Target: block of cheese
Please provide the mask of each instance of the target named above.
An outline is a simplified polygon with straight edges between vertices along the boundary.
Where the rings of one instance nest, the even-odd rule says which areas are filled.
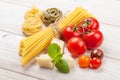
[[[53,62],[52,64],[52,59],[47,55],[49,54],[41,54],[40,56],[36,58],[37,62],[38,63],[40,67],[47,68],[48,68],[52,69],[54,66]]]
[[[70,55],[64,54],[63,55],[62,59],[65,59],[67,61],[70,68],[70,69],[74,68],[74,60]]]
[[[64,41],[61,40],[57,38],[53,38],[51,42],[52,43],[56,43],[60,46],[61,50],[61,53],[65,52],[64,51]]]

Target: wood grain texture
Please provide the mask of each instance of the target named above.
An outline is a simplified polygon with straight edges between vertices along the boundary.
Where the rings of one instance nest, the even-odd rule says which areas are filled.
[[[86,79],[95,80],[97,78],[98,80],[98,78],[102,80],[107,80],[111,79],[112,80],[117,77],[117,79],[120,79],[119,75],[120,75],[119,69],[120,65],[119,56],[119,44],[117,43],[120,43],[119,40],[113,39],[111,39],[109,35],[116,37],[119,37],[119,35],[114,35],[116,34],[120,34],[119,28],[118,27],[114,27],[106,25],[100,25],[102,26],[101,29],[102,30],[105,37],[105,39],[103,45],[101,47],[103,50],[105,54],[106,58],[104,58],[103,62],[103,66],[99,69],[95,70],[87,69],[82,69],[78,67],[77,62],[78,61],[74,61],[76,62],[75,66],[76,65],[75,69],[72,70],[71,73],[67,74],[62,74],[56,71],[57,70],[52,70],[40,68],[39,67],[34,61],[30,62],[26,67],[22,67],[20,64],[19,59],[20,61],[20,56],[18,55],[18,51],[19,41],[23,38],[24,38],[23,36],[19,36],[15,34],[3,32],[4,31],[0,31],[0,44],[3,46],[0,46],[0,67],[4,69],[5,69],[18,73],[29,76],[39,79],[52,80],[79,80],[80,75],[81,77],[81,79],[88,80]],[[115,34],[110,34],[110,33],[114,33]],[[109,42],[111,43],[108,43]],[[114,48],[115,47],[117,48]],[[111,58],[108,58],[109,57]],[[86,77],[87,76],[89,77]]]
[[[1,3],[0,1],[0,12],[1,10],[0,17],[0,30],[4,31],[13,32],[11,33],[21,34],[22,36],[21,28],[24,18],[25,11],[27,11],[27,8],[14,5],[13,5],[6,3]]]
[[[83,1],[85,2],[80,5],[82,5],[97,17],[100,21],[100,22],[109,24],[113,25],[118,26],[120,27],[120,22],[119,24],[120,18],[120,0],[98,0],[100,1],[96,0],[91,0],[93,1],[89,0],[85,0],[87,1]],[[77,2],[76,2],[79,6],[80,0]]]
[[[119,51],[119,49],[120,45],[117,43],[120,43],[120,39],[119,41],[120,35],[116,35],[116,34],[120,34],[120,28],[118,27],[116,27],[108,25],[101,24],[101,30],[103,33],[104,37],[104,41],[100,48],[104,51],[106,57],[109,57],[114,58],[120,60],[119,54],[120,56]],[[9,52],[9,50],[14,51],[10,53],[14,53],[16,54],[18,53],[17,50],[18,52],[17,48],[18,50],[20,40],[24,37],[23,36],[19,36],[11,33],[3,32],[5,31],[0,31],[0,44],[4,46],[0,46],[1,51],[2,50],[5,50]]]
[[[11,0],[13,1],[7,0],[0,0],[0,26],[0,80],[16,80],[18,77],[18,80],[81,80],[94,80],[98,79],[103,80],[116,80],[114,79],[120,80],[120,56],[119,52],[120,42],[120,26],[120,22],[119,24],[120,18],[120,10],[119,12],[120,6],[120,1],[118,0],[102,0],[98,1],[94,0],[64,0],[64,4],[61,0],[54,1],[56,0],[30,0]],[[18,49],[20,40],[24,38],[24,37],[21,31],[21,26],[23,22],[23,18],[24,14],[32,5],[36,5],[38,7],[42,9],[45,9],[49,7],[57,7],[64,11],[73,9],[74,8],[81,5],[88,9],[90,12],[97,16],[100,21],[101,29],[99,29],[103,32],[104,36],[104,42],[100,48],[104,51],[105,57],[103,60],[103,64],[101,68],[96,70],[90,69],[82,69],[78,67],[76,59],[75,62],[75,69],[74,69],[68,74],[63,74],[59,73],[56,69],[52,70],[40,68],[39,67],[35,62],[35,60],[32,60],[26,67],[22,67],[19,61],[21,57],[18,54]],[[65,52],[69,54],[69,53],[66,48]],[[46,7],[46,2],[49,2],[47,6]],[[101,24],[104,23],[106,24]]]
[[[1,6],[0,11],[1,11],[0,16],[1,17],[0,20],[0,30],[3,31],[14,33],[21,35],[23,35],[21,29],[22,25],[24,21],[24,15],[27,10],[32,9],[30,7],[31,7],[34,5],[28,5],[30,6],[29,8],[24,6],[18,6],[16,1],[16,4],[4,3],[6,2],[0,2],[0,8]],[[68,7],[64,8],[63,8],[65,5],[65,3],[63,7],[62,5],[62,7],[59,5],[54,6],[56,7],[57,6],[62,8],[61,9],[61,11],[62,9],[64,13],[65,11],[64,10]],[[44,6],[42,6],[43,4],[41,3],[41,9],[45,8],[46,9],[45,5]],[[50,6],[46,6],[48,7],[52,7],[52,3]],[[43,1],[44,5],[45,3],[45,1],[44,3]],[[40,7],[40,6],[38,7],[39,9]],[[23,2],[18,2],[21,3]]]
[[[1,0],[1,2],[4,2],[17,5],[27,7],[31,7],[32,5],[36,5],[36,6],[41,8],[44,9],[51,7],[57,7],[63,10],[64,11],[69,8],[69,9],[74,8],[77,6],[83,6],[96,16],[102,23],[111,24],[116,26],[120,26],[120,22],[119,24],[120,19],[117,17],[120,17],[120,10],[119,12],[120,8],[120,0],[98,0],[100,1],[95,0],[89,1],[91,0],[65,0],[64,3],[60,0],[54,1],[56,0],[42,0],[44,1],[36,0],[12,0],[13,1],[7,0]],[[46,2],[48,2],[47,5],[46,7]],[[53,5],[54,4],[56,5]]]
[[[30,77],[20,74],[9,71],[1,69],[0,70],[0,80],[37,80],[37,79]]]
[[[51,4],[47,6],[44,4],[46,4],[45,2],[46,0],[41,3],[40,2],[39,0],[35,1],[29,0],[31,1],[24,0],[26,1],[20,0],[15,0],[11,1],[7,0],[1,0],[6,2],[1,2],[0,0],[0,8],[1,6],[0,11],[1,11],[0,16],[1,17],[0,20],[0,30],[14,33],[22,35],[21,28],[22,24],[24,20],[24,15],[27,10],[32,6],[32,3],[38,7],[42,9],[45,9],[49,7],[56,7],[60,8],[63,12],[67,12],[65,11],[68,10],[72,8],[72,9],[76,7],[77,6],[82,5],[92,13],[96,16],[98,17],[99,21],[103,23],[110,24],[118,26],[120,26],[119,22],[120,20],[116,17],[120,17],[120,12],[118,11],[120,7],[119,3],[115,2],[113,4],[113,0],[109,1],[111,2],[107,4],[107,8],[106,6],[104,10],[101,6],[103,6],[101,5],[105,6],[105,4],[103,4],[107,2],[99,2],[94,1],[90,3],[89,1],[82,1],[82,3],[77,2],[76,4],[75,2],[71,4],[70,2],[69,4],[67,0],[66,3],[68,4],[64,4],[60,3],[58,4],[57,2],[53,1],[50,3],[48,4]],[[114,6],[115,9],[112,8],[111,5]],[[56,4],[56,6],[53,6],[53,4]],[[28,5],[29,7],[29,8],[27,7]],[[93,8],[96,7],[96,9]],[[114,13],[112,12],[113,10],[114,12]],[[9,3],[4,3],[7,2]],[[14,4],[9,4],[12,3]],[[27,6],[22,6],[25,5]],[[103,11],[106,10],[108,11]],[[62,4],[62,6],[60,5]],[[41,4],[38,4],[39,3]]]

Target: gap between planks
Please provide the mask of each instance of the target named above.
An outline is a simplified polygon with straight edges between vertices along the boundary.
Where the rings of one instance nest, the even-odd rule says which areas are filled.
[[[0,0],[0,2],[4,3],[13,4],[13,5],[25,7],[30,8],[30,7],[23,4],[18,4],[11,1]]]
[[[1,32],[5,32],[7,34],[3,35],[2,36],[2,37],[6,37],[10,35],[8,34],[16,35],[17,36],[26,37],[24,35],[15,33],[13,32],[2,30],[0,30]],[[120,59],[118,58],[113,57],[109,56],[104,56],[107,58],[114,60],[120,61]],[[113,26],[111,26],[110,24],[111,27],[115,27]],[[118,27],[117,26],[117,28],[118,28]],[[108,25],[108,26],[109,26],[109,25]]]
[[[14,32],[1,29],[0,30],[1,31],[8,33],[17,35],[21,36],[25,36],[24,35]],[[120,26],[114,25],[107,23],[101,22],[100,20],[100,23],[106,25],[115,27],[120,28]]]
[[[31,75],[25,74],[15,71],[9,70],[9,68],[8,71],[10,71],[21,74],[23,75],[32,77],[37,79],[44,80],[37,77],[35,77]],[[11,32],[2,30],[0,30],[1,31],[6,32],[11,34],[15,34],[19,36],[23,36],[23,35]],[[100,23],[112,26],[119,27],[119,26],[106,23],[102,23],[102,22]],[[120,61],[120,59],[117,59],[105,56],[105,57],[111,59],[119,61],[118,60]],[[3,68],[1,69],[7,70],[7,69]],[[22,4],[18,5],[20,6],[22,6]],[[29,7],[27,6],[23,5],[25,6],[23,7]],[[17,5],[19,4],[15,4]],[[14,4],[14,3],[13,2],[13,4]]]
[[[44,79],[37,78],[33,76],[30,76],[25,74],[22,74],[14,71],[11,71],[11,70],[5,69],[0,67],[0,71],[2,71],[2,73],[0,73],[1,74],[7,73],[7,75],[11,75],[11,74],[8,74],[8,73],[12,73],[12,76],[15,76],[12,78],[11,76],[11,79],[13,79],[15,77],[18,78],[18,77],[21,77],[21,80],[22,78],[27,78],[31,80],[44,80]],[[1,75],[0,80],[7,80],[4,78],[4,76],[6,76],[8,79],[9,77],[5,75],[3,76],[3,79]],[[17,75],[16,77],[15,75]],[[21,77],[22,76],[22,77]]]
[[[0,31],[8,33],[13,34],[20,36],[24,36],[24,35],[13,32],[9,31],[3,30],[0,29]],[[6,36],[7,36],[7,35],[6,34]]]
[[[17,2],[6,0],[1,0],[0,2],[12,4],[18,6],[22,7],[31,8],[31,6],[28,6],[24,4],[19,4],[21,3],[18,4]],[[120,25],[111,24],[109,23],[100,21],[100,23],[113,26],[118,27],[120,27]]]

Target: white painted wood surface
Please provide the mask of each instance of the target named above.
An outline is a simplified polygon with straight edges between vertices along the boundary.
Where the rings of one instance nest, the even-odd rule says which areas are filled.
[[[22,80],[97,80],[95,79],[104,80],[120,80],[120,54],[120,28],[120,1],[118,0],[98,0],[100,1],[92,0],[64,0],[64,4],[62,0],[0,0],[0,80],[17,80],[15,79]],[[76,60],[75,59],[76,65],[75,63],[76,67],[68,74],[62,74],[56,71],[57,70],[52,70],[39,68],[39,66],[35,63],[31,62],[26,67],[22,67],[20,64],[19,59],[20,61],[20,56],[18,56],[18,49],[19,41],[24,37],[21,31],[21,26],[23,22],[23,18],[25,11],[29,9],[32,5],[36,5],[38,7],[42,9],[45,9],[49,7],[57,7],[63,10],[63,11],[67,10],[71,10],[77,6],[82,5],[95,15],[97,16],[100,21],[101,29],[104,35],[104,42],[100,48],[104,51],[105,55],[104,59],[103,60],[103,64],[101,68],[96,70],[88,69],[82,69],[78,67]],[[48,4],[46,7],[46,2],[48,2]]]
[[[21,74],[16,73],[6,70],[0,69],[0,80],[38,80],[31,77],[26,76]]]

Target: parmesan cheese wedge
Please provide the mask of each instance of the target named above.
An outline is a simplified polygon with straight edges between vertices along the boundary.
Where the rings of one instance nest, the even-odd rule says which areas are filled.
[[[70,68],[70,69],[74,68],[74,60],[70,55],[64,54],[63,55],[62,59],[65,59],[67,61]]]
[[[52,59],[47,55],[49,54],[44,54],[40,55],[40,56],[36,58],[37,62],[38,63],[40,67],[52,69],[54,66],[53,62],[52,64]]]
[[[64,41],[61,40],[57,38],[53,38],[51,42],[51,43],[55,43],[59,45],[61,49],[61,53],[65,52],[64,51]]]

